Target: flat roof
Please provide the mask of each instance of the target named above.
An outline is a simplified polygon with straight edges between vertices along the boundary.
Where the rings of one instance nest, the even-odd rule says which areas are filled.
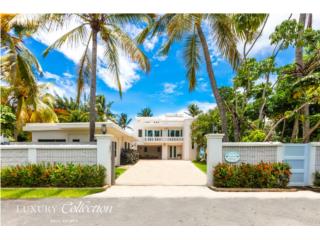
[[[34,132],[41,131],[53,131],[74,130],[89,130],[89,122],[70,122],[66,123],[27,123],[23,128],[24,131]],[[120,127],[120,126],[109,120],[105,122],[96,122],[96,129],[101,129],[101,127],[104,123],[108,129],[106,130],[111,129],[122,135],[132,138],[137,141],[139,139],[133,135]]]

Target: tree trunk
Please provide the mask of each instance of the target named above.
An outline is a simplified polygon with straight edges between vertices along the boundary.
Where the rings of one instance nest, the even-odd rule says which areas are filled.
[[[304,68],[303,57],[303,47],[301,46],[296,46],[295,52],[295,56],[297,72],[298,78],[302,77],[300,72],[301,71],[299,70]],[[302,114],[304,115],[303,128],[303,138],[309,131],[310,126],[309,117],[309,105],[307,104],[303,107]],[[302,36],[304,30],[306,19],[306,14],[300,14],[299,19],[299,24],[303,25],[303,29],[297,34],[299,34],[298,38],[300,39]],[[293,128],[292,136],[292,140],[297,137],[298,129],[298,123],[296,123],[297,119],[295,119],[294,130]],[[295,130],[296,132],[293,131]]]
[[[292,131],[291,140],[291,142],[295,142],[296,138],[297,139],[299,132],[299,114],[297,114],[294,119],[294,123]]]
[[[216,100],[221,120],[222,130],[222,132],[225,134],[223,140],[225,141],[229,141],[228,136],[227,118],[224,104],[220,94],[218,88],[215,78],[211,61],[208,46],[203,32],[200,26],[198,24],[197,26],[197,30],[200,40],[204,54],[206,65],[207,70],[210,81],[211,86],[214,96]]]
[[[94,142],[95,129],[96,113],[96,108],[95,110],[96,104],[96,73],[97,53],[97,36],[98,32],[97,30],[93,28],[92,31],[92,57],[91,62],[92,60],[91,78],[90,97],[90,142]]]
[[[264,110],[266,103],[266,93],[269,82],[270,77],[270,73],[268,73],[266,77],[266,82],[263,90],[262,97],[262,104],[259,111],[259,124],[261,124],[263,120],[264,116]]]

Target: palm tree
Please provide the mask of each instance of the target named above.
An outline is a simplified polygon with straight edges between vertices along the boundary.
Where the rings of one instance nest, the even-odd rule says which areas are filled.
[[[96,98],[96,103],[97,101],[96,107],[99,121],[103,121],[110,120],[114,122],[116,121],[116,114],[114,114],[111,110],[111,108],[114,102],[112,101],[107,103],[104,95],[97,95]]]
[[[165,33],[168,35],[168,39],[164,45],[162,46],[161,53],[165,55],[169,52],[170,48],[174,42],[185,39],[184,58],[186,62],[187,73],[187,77],[189,81],[189,90],[191,91],[195,89],[197,81],[196,75],[199,68],[202,56],[200,51],[202,50],[211,86],[219,111],[222,124],[222,130],[225,134],[224,140],[228,142],[227,129],[227,120],[225,107],[219,92],[210,56],[210,53],[207,40],[203,28],[205,24],[208,29],[208,35],[212,36],[222,55],[229,61],[233,68],[237,67],[240,61],[240,55],[237,49],[237,41],[233,31],[232,20],[230,16],[225,14],[165,14],[158,19],[153,25],[148,27],[138,38],[138,42],[142,43],[147,36],[148,32],[152,32],[152,35]]]
[[[139,117],[152,117],[153,115],[151,108],[147,107],[143,108],[137,115]]]
[[[72,46],[85,43],[85,50],[80,60],[78,74],[78,90],[77,99],[79,103],[81,93],[83,90],[85,80],[91,73],[90,90],[90,141],[94,141],[96,114],[96,83],[97,61],[97,56],[98,38],[101,43],[102,50],[104,53],[106,64],[116,80],[120,96],[122,96],[120,77],[119,54],[119,48],[132,60],[138,63],[141,69],[148,72],[150,68],[148,59],[129,35],[123,31],[122,25],[132,23],[148,22],[152,20],[151,16],[146,14],[50,14],[45,16],[46,22],[50,28],[62,28],[67,24],[73,22],[79,23],[76,27],[59,38],[50,46],[45,50],[44,55],[45,57],[52,49],[59,48],[64,44],[68,44]],[[91,42],[91,50],[89,46]]]
[[[132,120],[131,117],[129,120],[127,114],[123,113],[121,113],[118,117],[118,125],[122,128],[124,129],[129,128],[131,129],[131,127],[129,127],[129,123],[130,124]]]
[[[186,114],[192,117],[195,117],[202,113],[202,112],[198,106],[197,104],[193,103],[194,104],[190,104],[188,107],[188,112],[186,112]]]
[[[29,121],[50,122],[54,122],[58,121],[57,117],[53,110],[53,97],[45,92],[47,86],[37,84],[36,74],[42,74],[42,70],[40,65],[36,58],[28,48],[23,44],[23,37],[28,36],[33,33],[37,26],[38,25],[30,21],[24,21],[19,20],[19,15],[15,14],[0,14],[1,28],[1,46],[4,54],[0,58],[0,78],[9,84],[1,87],[1,93],[5,93],[5,97],[1,96],[1,101],[8,105],[10,105],[15,109],[16,119],[15,137],[16,139],[24,124]]]

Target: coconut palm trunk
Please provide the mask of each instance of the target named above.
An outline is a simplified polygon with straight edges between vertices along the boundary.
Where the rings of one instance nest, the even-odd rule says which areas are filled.
[[[301,77],[300,70],[304,68],[303,57],[303,47],[301,46],[296,46],[295,53],[295,59],[297,66],[298,77]],[[305,122],[303,124],[303,134],[304,136],[307,131],[308,133],[308,125],[306,120],[309,110],[309,106],[307,105],[305,105],[304,109],[301,110],[301,114],[303,114],[305,118]],[[299,121],[296,117],[295,121],[291,139],[292,141],[298,137],[298,127]],[[306,14],[300,14],[299,18],[299,22],[302,26],[303,24],[303,29],[298,33],[300,38],[303,33],[305,25],[306,19]]]
[[[97,53],[97,36],[98,32],[95,26],[92,26],[92,57],[91,62],[92,60],[91,78],[90,97],[90,142],[94,141],[95,128],[96,114],[96,107],[95,109],[96,101],[96,73]]]
[[[218,106],[220,117],[221,118],[222,132],[225,134],[223,139],[224,141],[228,141],[227,122],[227,120],[225,108],[220,94],[218,88],[215,78],[213,70],[213,68],[210,57],[208,45],[204,34],[202,29],[200,25],[197,25],[197,30],[200,40],[204,55],[207,70],[210,81],[211,87]]]

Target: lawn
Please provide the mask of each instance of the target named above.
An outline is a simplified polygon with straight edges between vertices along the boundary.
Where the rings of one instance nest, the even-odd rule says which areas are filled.
[[[77,198],[96,193],[104,191],[104,189],[102,188],[2,188],[1,191],[1,199],[9,199],[32,198]]]
[[[116,167],[116,171],[115,174],[116,176],[115,177],[117,178],[127,170],[127,168],[123,167]]]
[[[206,173],[207,171],[207,166],[206,162],[204,162],[194,161],[196,160],[192,161],[196,167],[200,169],[202,172]]]

